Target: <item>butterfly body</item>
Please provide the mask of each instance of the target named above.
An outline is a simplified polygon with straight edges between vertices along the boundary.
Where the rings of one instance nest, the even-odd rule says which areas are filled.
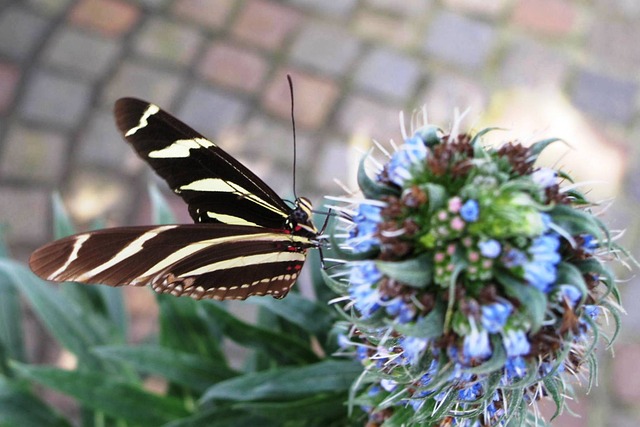
[[[188,205],[189,212],[195,224],[131,227],[123,227],[79,234],[55,241],[36,250],[31,256],[30,265],[35,273],[47,280],[139,286],[149,285],[157,292],[197,298],[230,299],[243,299],[253,295],[271,295],[276,298],[284,298],[299,275],[309,248],[318,247],[318,231],[311,220],[311,202],[305,198],[297,198],[292,208],[252,172],[212,142],[155,105],[132,98],[122,98],[115,103],[115,117],[119,129],[141,158],[149,164]]]

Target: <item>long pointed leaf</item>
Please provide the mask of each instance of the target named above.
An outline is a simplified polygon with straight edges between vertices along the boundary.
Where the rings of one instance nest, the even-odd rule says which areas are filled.
[[[265,372],[248,374],[222,382],[210,388],[201,399],[203,403],[213,400],[252,401],[268,400],[272,401],[302,397],[324,392],[338,393],[347,391],[353,382],[362,371],[362,367],[354,361],[326,360],[318,363],[299,367],[284,367]]]
[[[220,363],[195,355],[166,348],[148,345],[135,347],[125,346],[117,346],[101,347],[94,349],[95,353],[102,357],[129,363],[137,370],[144,373],[164,377],[170,381],[202,392],[213,384],[236,376],[238,372],[228,368],[224,362]]]
[[[334,314],[326,305],[315,302],[308,299],[299,294],[294,293],[290,293],[286,298],[279,300],[271,298],[260,298],[250,299],[251,302],[260,306],[296,325],[313,335],[324,337],[331,328],[333,320]]]
[[[307,363],[317,361],[318,357],[311,349],[309,344],[298,339],[241,321],[226,311],[218,304],[212,301],[203,301],[201,306],[211,318],[218,325],[223,329],[225,336],[239,344],[260,349],[268,353],[277,360],[281,360],[285,363]]]
[[[24,376],[43,385],[73,397],[85,406],[100,411],[109,416],[140,426],[155,427],[189,414],[180,400],[170,397],[164,397],[150,393],[133,384],[115,381],[111,379],[102,372],[67,371],[48,367],[40,367],[20,365],[15,368]]]
[[[71,424],[29,391],[15,383],[10,383],[0,378],[0,425],[27,427],[39,427],[43,426],[54,427],[70,427]]]

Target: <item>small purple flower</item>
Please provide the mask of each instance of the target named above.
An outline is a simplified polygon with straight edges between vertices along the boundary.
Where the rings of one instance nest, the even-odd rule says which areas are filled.
[[[479,242],[478,246],[482,255],[487,258],[496,258],[500,255],[501,251],[501,245],[497,240],[493,239],[488,240]]]
[[[531,346],[524,331],[511,329],[503,332],[503,341],[506,352],[508,357],[522,356],[528,354],[530,350]]]
[[[463,219],[467,222],[474,222],[478,220],[479,216],[479,206],[477,201],[472,199],[468,199],[463,205],[460,210],[460,214]]]
[[[420,338],[408,336],[400,340],[400,347],[403,349],[404,353],[403,352],[404,357],[410,365],[415,365],[418,363],[426,348],[428,343],[428,339],[424,338]]]
[[[512,311],[512,306],[507,302],[498,302],[482,306],[481,311],[482,311],[481,322],[483,326],[488,332],[493,333],[501,331],[506,323],[507,320]]]
[[[533,182],[539,185],[544,188],[547,188],[551,186],[556,184],[557,180],[557,172],[552,169],[543,167],[533,172],[531,175]]]

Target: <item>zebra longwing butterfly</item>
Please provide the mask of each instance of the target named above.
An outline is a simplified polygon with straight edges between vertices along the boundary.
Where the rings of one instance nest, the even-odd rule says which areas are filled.
[[[311,221],[311,202],[305,198],[296,198],[293,209],[256,175],[212,142],[154,104],[131,98],[122,98],[115,103],[115,117],[118,128],[140,157],[148,163],[188,205],[189,212],[195,224],[123,227],[78,234],[55,241],[37,249],[30,257],[30,267],[40,277],[54,281],[71,281],[119,286],[125,285],[140,286],[149,285],[157,292],[196,298],[243,299],[253,295],[271,295],[276,298],[284,298],[297,278],[305,260],[307,249],[318,246],[318,231]]]

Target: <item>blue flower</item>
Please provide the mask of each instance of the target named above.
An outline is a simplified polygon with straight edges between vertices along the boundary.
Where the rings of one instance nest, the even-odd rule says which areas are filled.
[[[593,254],[595,250],[598,246],[598,242],[594,236],[590,234],[580,236],[582,237],[582,242],[581,246],[580,246],[583,251],[588,254]]]
[[[531,346],[524,331],[511,329],[504,332],[503,335],[503,341],[506,352],[508,357],[522,356],[528,354],[530,351]]]
[[[403,349],[404,353],[403,352],[404,357],[410,365],[416,365],[419,361],[426,348],[428,343],[428,339],[424,338],[420,338],[408,336],[401,339],[399,343],[400,347]]]
[[[503,259],[504,265],[509,268],[519,267],[525,264],[528,260],[526,256],[522,251],[515,249],[511,249],[504,255]]]
[[[600,307],[595,305],[584,305],[584,307],[585,313],[593,319],[595,319],[599,316],[600,312]]]
[[[379,244],[379,240],[373,235],[377,230],[378,225],[382,220],[380,212],[382,208],[363,203],[358,206],[358,212],[354,215],[352,219],[356,227],[350,231],[350,236],[347,240],[347,244],[353,248],[357,252],[364,252]]]
[[[540,236],[534,239],[531,246],[529,247],[528,252],[532,255],[535,262],[542,262],[556,264],[560,261],[560,256],[558,252],[560,245],[560,240],[558,235],[554,234],[545,234],[547,235]]]
[[[399,296],[388,302],[385,308],[387,313],[391,316],[395,318],[401,323],[407,323],[413,319],[415,315],[415,305],[407,303]]]
[[[488,332],[493,333],[501,331],[506,323],[507,320],[512,311],[512,305],[506,302],[498,302],[482,306],[481,311],[482,311],[481,322],[483,326]]]
[[[483,391],[481,383],[476,383],[468,386],[459,391],[458,395],[461,400],[473,401],[477,399],[482,396]]]
[[[471,324],[471,332],[464,337],[463,344],[463,354],[468,359],[474,358],[475,359],[484,359],[489,357],[492,353],[491,347],[490,345],[488,332],[485,330],[478,330],[473,321]]]
[[[561,300],[565,298],[571,303],[571,306],[575,306],[582,298],[582,294],[578,288],[572,285],[564,284],[559,287],[558,298]]]
[[[555,265],[546,263],[539,263],[531,262],[524,265],[524,276],[527,282],[541,291],[546,293],[551,289],[551,285],[555,282],[557,273]]]
[[[559,236],[555,234],[547,234],[534,239],[531,245],[528,249],[528,252],[531,256],[531,260],[524,264],[524,276],[528,283],[545,293],[551,289],[551,285],[556,281],[557,275],[557,270],[556,266],[560,261],[560,255],[558,251],[560,244]]]
[[[479,216],[479,206],[477,200],[470,199],[465,202],[462,207],[460,211],[460,216],[467,222],[474,222],[478,220]]]
[[[501,251],[501,245],[497,240],[493,239],[488,240],[484,241],[478,243],[478,246],[482,255],[487,258],[495,258],[499,256]]]
[[[364,261],[366,262],[355,263],[352,265],[350,273],[350,287],[349,292],[351,298],[354,302],[355,307],[362,313],[363,317],[367,318],[380,307],[381,301],[381,297],[375,285],[382,276],[382,275],[377,269],[373,261]]]
[[[410,169],[419,164],[427,157],[427,149],[422,139],[416,136],[407,139],[400,149],[393,154],[387,166],[387,173],[390,180],[399,186],[403,186],[404,182],[411,178],[411,174]]]
[[[525,377],[526,373],[526,363],[523,357],[518,356],[506,358],[505,367],[505,378],[506,384],[509,384],[520,379]]]

